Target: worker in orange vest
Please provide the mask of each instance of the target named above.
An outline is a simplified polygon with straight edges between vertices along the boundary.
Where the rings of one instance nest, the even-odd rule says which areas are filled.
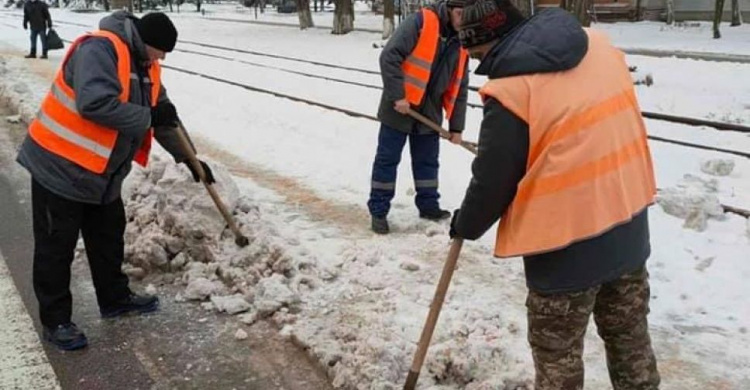
[[[442,123],[444,114],[448,120],[452,143],[461,143],[465,120],[468,83],[468,52],[462,49],[457,34],[464,0],[447,0],[422,9],[405,20],[391,37],[380,56],[380,64],[384,87],[378,114],[381,124],[376,155],[372,171],[371,191],[368,206],[372,219],[372,230],[379,234],[387,234],[390,229],[386,218],[395,192],[397,171],[403,149],[408,138],[410,145],[412,170],[416,192],[415,202],[421,218],[437,221],[449,218],[451,213],[439,207],[438,178],[439,135],[427,126],[418,122],[408,115],[409,109],[413,109],[437,124]]]
[[[645,264],[650,254],[647,208],[654,202],[656,187],[645,127],[623,53],[614,47],[602,32],[581,27],[577,19],[559,8],[543,10],[527,20],[508,0],[470,0],[464,10],[460,35],[463,46],[482,63],[475,72],[490,79],[480,90],[485,108],[479,138],[479,152],[472,166],[473,176],[463,202],[452,221],[451,236],[473,240],[478,238],[500,219],[494,254],[498,257],[523,257],[527,283],[528,335],[536,367],[536,390],[582,389],[584,381],[582,356],[584,335],[592,312],[606,348],[609,372],[614,389],[658,389],[660,379],[648,331],[649,287]]]
[[[146,166],[153,137],[180,162],[186,162],[175,128],[179,120],[174,106],[169,100],[161,83],[159,61],[175,48],[177,29],[164,13],[150,13],[139,19],[124,11],[119,11],[101,20],[99,30],[79,37],[69,49],[20,150],[17,161],[31,173],[34,240],[33,286],[38,300],[44,339],[66,351],[87,346],[87,338],[71,320],[72,302],[69,287],[72,263],[79,233],[83,236],[101,315],[106,318],[133,312],[143,313],[157,310],[159,301],[156,296],[136,295],[130,290],[128,277],[121,272],[124,252],[125,213],[120,193],[123,181],[131,169],[131,160]],[[209,183],[214,181],[210,168],[202,162]],[[188,165],[196,182],[199,175]]]

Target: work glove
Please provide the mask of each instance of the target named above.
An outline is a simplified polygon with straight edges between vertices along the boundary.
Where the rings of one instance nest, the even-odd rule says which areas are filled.
[[[151,127],[162,127],[160,126],[177,127],[178,118],[176,108],[172,103],[168,102],[164,102],[157,105],[151,109]]]
[[[451,239],[455,239],[458,235],[455,229],[455,226],[457,222],[458,212],[459,214],[460,209],[456,209],[453,213],[450,225],[449,235]]]
[[[205,179],[207,184],[215,184],[215,179],[213,175],[212,171],[208,164],[203,161],[199,160],[199,162],[205,173]],[[191,173],[195,182],[200,182],[200,177],[197,170],[193,166],[189,161],[182,162],[187,166]]]

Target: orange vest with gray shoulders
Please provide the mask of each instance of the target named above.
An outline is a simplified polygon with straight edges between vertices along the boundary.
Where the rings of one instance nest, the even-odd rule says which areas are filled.
[[[421,105],[429,82],[433,63],[436,56],[440,35],[440,21],[438,15],[433,11],[424,7],[421,11],[423,22],[418,41],[414,49],[402,64],[402,70],[404,74],[405,97],[409,103],[415,106]],[[442,100],[447,119],[451,118],[460,89],[468,58],[468,51],[460,47],[458,63],[450,81],[448,89],[443,94]]]
[[[64,68],[70,56],[83,41],[92,37],[107,38],[114,46],[117,56],[117,71],[122,93],[117,97],[121,103],[129,102],[131,75],[131,58],[128,45],[115,34],[105,31],[97,31],[79,37],[71,46],[64,59],[50,90],[43,101],[40,109],[29,128],[30,137],[41,147],[86,169],[97,174],[104,174],[118,136],[117,130],[100,125],[82,117],[76,107],[76,95],[74,89],[67,85],[64,78]],[[161,71],[158,62],[154,61],[149,68],[149,77],[152,83],[151,92],[151,105],[156,106],[161,86],[160,77]],[[147,166],[153,135],[153,129],[149,129],[143,142],[133,159],[142,166]]]
[[[495,255],[501,257],[538,254],[561,249],[574,243],[598,236],[618,225],[626,223],[655,200],[656,186],[647,136],[632,82],[623,54],[611,45],[602,33],[587,29],[590,49],[576,68],[560,72],[524,75],[491,80],[480,89],[483,100],[492,97],[528,124],[530,143],[525,175],[519,184],[516,196],[500,221],[496,240]]]

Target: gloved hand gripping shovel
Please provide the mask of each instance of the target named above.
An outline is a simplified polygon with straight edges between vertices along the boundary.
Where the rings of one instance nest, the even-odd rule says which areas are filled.
[[[206,174],[202,166],[198,160],[188,139],[182,124],[179,122],[175,130],[177,133],[184,152],[188,158],[188,162],[195,170],[215,204],[235,236],[235,243],[241,247],[246,247],[249,243],[249,239],[241,233],[237,225],[213,186],[206,181]]]

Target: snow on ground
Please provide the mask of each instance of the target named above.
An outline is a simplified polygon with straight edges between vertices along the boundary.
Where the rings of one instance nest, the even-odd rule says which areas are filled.
[[[343,388],[396,389],[405,378],[448,247],[447,225],[417,220],[407,152],[401,166],[392,216],[394,234],[385,238],[371,234],[365,205],[377,131],[377,123],[167,70],[163,79],[201,153],[216,165],[224,194],[252,243],[248,248],[236,249],[200,185],[192,184],[185,168],[173,166],[161,150],[148,170],[135,172],[128,183],[128,272],[137,276],[143,271],[164,272],[163,281],[184,284],[184,299],[214,297],[203,304],[209,310],[239,311],[238,320],[250,323],[267,315],[328,370],[334,384]],[[683,228],[684,218],[671,217],[658,206],[651,208],[653,254],[649,264],[652,280],[652,333],[666,389],[750,389],[750,335],[750,311],[745,304],[745,282],[750,275],[748,221],[735,215],[707,220],[704,231]],[[521,261],[491,259],[492,233],[465,246],[420,381],[422,388],[510,389],[527,387],[534,373],[525,333],[525,288]],[[682,60],[656,60],[630,56],[632,63],[655,74],[655,86],[638,89],[643,107],[700,116],[732,114],[747,119],[740,106],[747,98],[745,68]],[[378,50],[372,49],[373,34],[355,33],[338,38],[320,30],[303,32],[269,27],[177,17],[181,38],[377,70]],[[663,189],[678,188],[688,174],[710,183],[711,193],[724,203],[750,209],[750,160],[652,141],[658,182]],[[373,114],[379,99],[377,91],[326,83],[281,72],[173,52],[166,63]],[[20,59],[28,38],[4,12],[0,12],[1,95],[20,105],[25,119],[35,112],[62,53],[54,51],[51,63]],[[441,155],[441,189],[444,208],[458,208],[469,179],[470,155],[445,143]],[[750,137],[647,120],[650,133],[750,151]],[[606,388],[608,382],[602,346],[592,325],[587,337],[587,389]],[[263,62],[378,85],[377,77],[267,60]],[[714,176],[700,170],[704,161],[729,157],[736,164],[729,176]],[[91,25],[101,16],[54,12],[59,19]],[[481,113],[472,109],[467,123],[467,138],[475,138]],[[84,29],[60,25],[59,32],[68,39]],[[260,58],[224,52],[227,56],[255,62]],[[182,43],[177,48],[211,51]],[[692,83],[678,86],[679,74]]]

